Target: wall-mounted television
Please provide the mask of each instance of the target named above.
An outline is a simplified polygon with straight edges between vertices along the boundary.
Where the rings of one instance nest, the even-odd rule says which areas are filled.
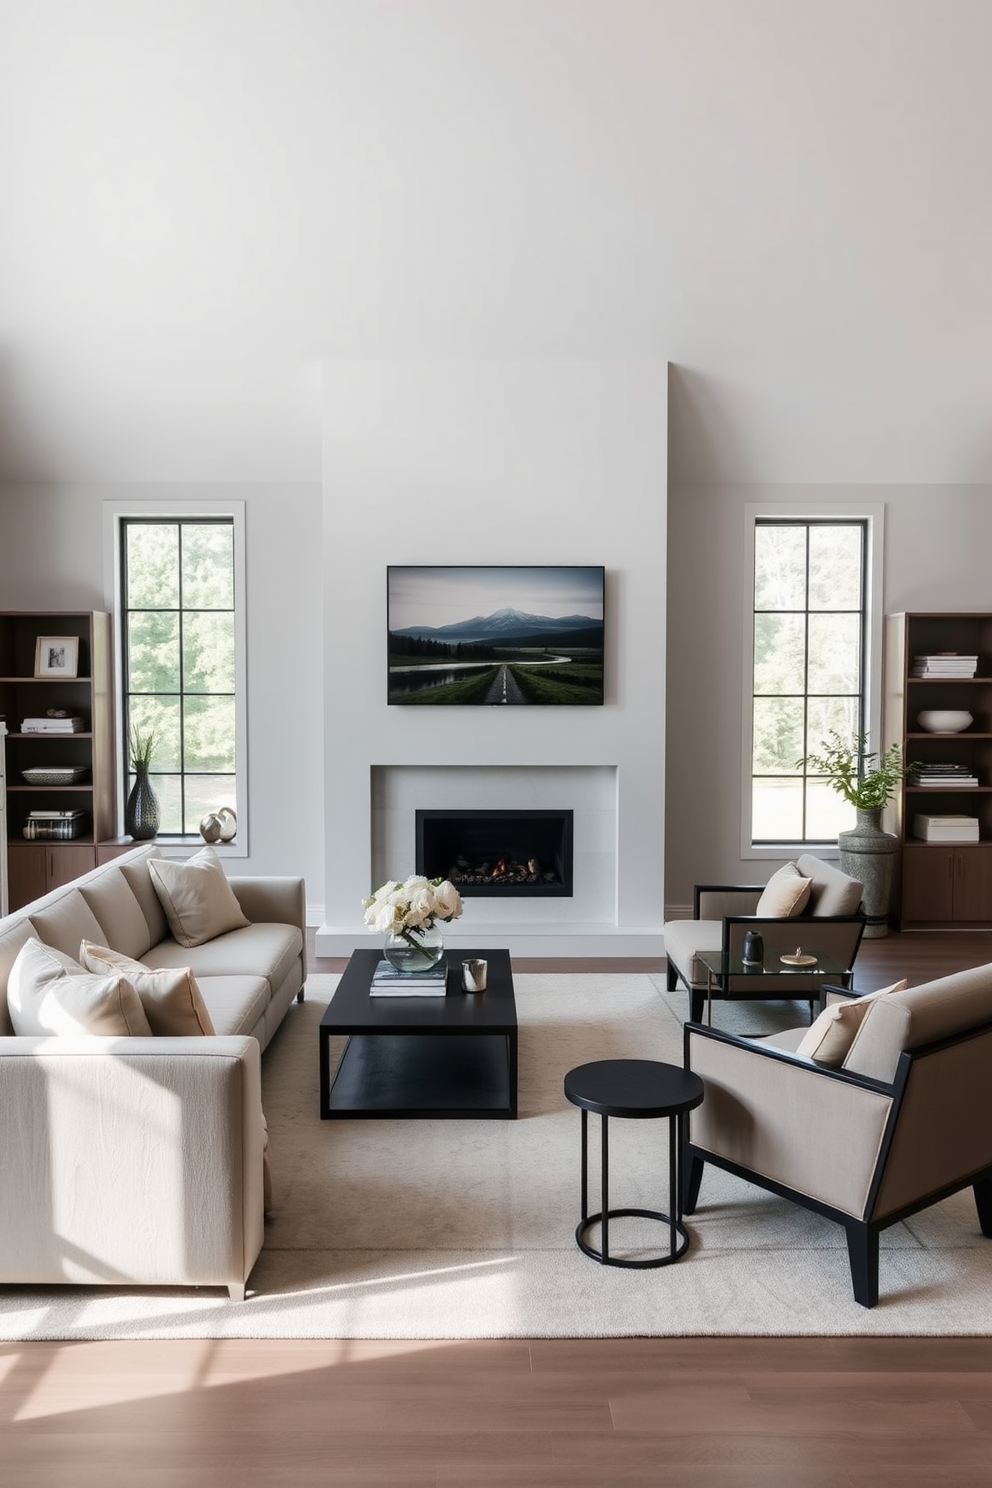
[[[586,706],[604,704],[604,625],[605,569],[601,566],[533,566],[389,566],[387,570],[388,701],[389,705]]]

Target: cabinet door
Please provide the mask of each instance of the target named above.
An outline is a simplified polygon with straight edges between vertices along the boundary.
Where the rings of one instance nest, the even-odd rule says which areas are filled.
[[[992,917],[992,847],[979,846],[971,849],[957,849],[955,853],[953,901],[953,917],[955,921],[979,921],[988,922]]]
[[[13,841],[8,846],[8,899],[11,912],[20,908],[46,893],[47,877],[47,849],[50,844]]]
[[[954,916],[955,859],[958,851],[952,846],[913,847],[908,845],[904,848],[902,868],[902,919],[907,922],[950,922]]]
[[[58,888],[96,867],[96,856],[94,844],[70,843],[46,844],[47,852],[47,891]]]

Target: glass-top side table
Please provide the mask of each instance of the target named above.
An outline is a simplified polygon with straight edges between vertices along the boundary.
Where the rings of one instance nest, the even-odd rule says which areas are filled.
[[[805,961],[801,964],[784,962],[778,957],[769,957],[761,963],[744,962],[740,954],[717,951],[697,953],[696,958],[707,971],[706,1020],[709,1026],[712,1022],[712,1001],[714,996],[726,995],[729,980],[736,978],[773,979],[794,977],[817,978],[817,985],[833,980],[847,985],[852,975],[851,968],[835,958],[828,956],[817,956],[813,962]],[[756,989],[754,996],[758,1000],[762,994]]]

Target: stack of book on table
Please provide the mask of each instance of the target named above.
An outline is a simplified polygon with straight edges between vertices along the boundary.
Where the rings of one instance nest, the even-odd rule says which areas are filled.
[[[37,841],[60,841],[71,840],[80,836],[89,828],[89,813],[83,810],[35,810],[30,812],[23,828],[23,835],[26,840]]]
[[[969,765],[949,763],[917,763],[911,767],[908,778],[909,785],[945,789],[943,788],[965,787],[976,788],[980,783]]]
[[[977,817],[962,815],[932,815],[916,814],[914,818],[914,836],[930,842],[968,843],[979,841],[979,822]]]
[[[21,733],[70,734],[85,731],[84,718],[77,716],[55,717],[47,716],[23,719]]]
[[[370,996],[445,996],[447,966],[443,960],[432,967],[422,971],[400,972],[388,960],[382,959],[377,963],[370,989]]]
[[[939,653],[914,656],[910,675],[917,677],[973,677],[976,671],[978,659],[977,655],[963,655],[956,653]]]

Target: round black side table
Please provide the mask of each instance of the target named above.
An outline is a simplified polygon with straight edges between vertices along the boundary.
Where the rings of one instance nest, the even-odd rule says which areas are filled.
[[[591,1062],[573,1069],[564,1076],[565,1098],[581,1109],[581,1219],[574,1235],[582,1252],[606,1265],[636,1269],[664,1266],[680,1258],[688,1248],[689,1237],[682,1218],[678,1165],[684,1114],[701,1104],[705,1093],[700,1077],[677,1066],[651,1060],[621,1059]],[[631,1119],[669,1118],[669,1213],[636,1208],[610,1209],[608,1195],[609,1166],[608,1123],[610,1116]],[[609,1253],[609,1220],[633,1216],[660,1221],[670,1227],[669,1253],[642,1259],[617,1258]],[[588,1113],[592,1111],[601,1117],[601,1213],[588,1214]],[[585,1239],[588,1228],[601,1222],[602,1249],[598,1250]]]

